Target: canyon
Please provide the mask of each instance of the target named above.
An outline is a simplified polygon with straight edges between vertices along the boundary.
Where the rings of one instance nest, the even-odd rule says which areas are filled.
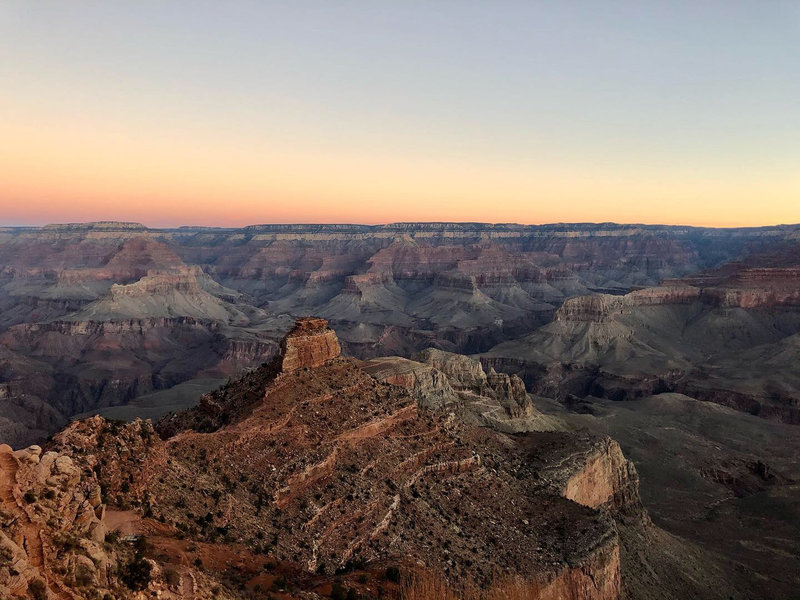
[[[144,558],[131,542],[104,544],[97,530],[148,538],[152,589],[165,597],[203,597],[216,588],[237,597],[236,585],[265,590],[288,579],[296,593],[328,595],[333,584],[368,593],[405,594],[403,586],[382,576],[389,567],[403,571],[403,582],[426,573],[457,586],[468,580],[507,597],[516,585],[541,598],[783,598],[798,584],[797,509],[800,504],[795,431],[800,419],[800,226],[730,229],[592,224],[525,226],[506,224],[270,225],[231,229],[203,228],[149,229],[138,224],[94,223],[0,230],[0,436],[8,555],[14,559],[1,586],[23,595],[31,581],[41,581],[58,598],[87,577],[114,596],[131,592],[113,573]],[[49,492],[60,456],[70,459],[80,473]],[[87,542],[64,549],[55,541],[73,529]],[[219,556],[234,552],[237,568],[223,568]],[[51,518],[55,507],[69,507],[62,523]],[[33,508],[23,500],[28,487],[38,501]]]
[[[586,301],[563,301],[588,296],[591,302],[610,302],[624,293],[639,294],[639,302],[655,293],[636,290],[662,285],[679,290],[702,289],[701,306],[717,305],[713,326],[719,313],[731,319],[730,330],[746,326],[759,343],[747,348],[758,362],[790,361],[796,347],[794,315],[797,302],[797,226],[729,229],[603,224],[522,225],[465,223],[402,223],[378,226],[346,225],[264,225],[233,229],[190,227],[154,230],[135,223],[106,222],[27,228],[0,228],[0,437],[15,446],[36,443],[66,423],[72,415],[128,403],[162,391],[164,404],[173,402],[168,391],[183,384],[217,383],[278,353],[277,343],[298,316],[313,314],[332,321],[345,352],[362,359],[395,355],[406,357],[430,347],[462,354],[486,353],[497,371],[518,372],[534,390],[544,387],[532,377],[549,358],[530,360],[524,343],[515,341],[542,328],[546,336],[564,337],[565,332],[547,332],[570,320],[566,313]],[[796,415],[795,384],[769,384],[769,391],[757,398],[749,390],[720,388],[705,372],[727,377],[739,367],[732,357],[710,365],[689,357],[700,376],[686,379],[674,389],[710,399],[723,395],[740,408],[791,419]],[[649,369],[647,379],[671,378],[670,370]],[[610,387],[631,387],[619,377]],[[501,344],[514,340],[511,353]],[[694,313],[679,317],[694,320]]]
[[[401,582],[430,571],[450,581],[484,584],[502,599],[512,588],[523,597],[607,600],[624,597],[708,597],[721,591],[734,598],[749,597],[735,568],[687,542],[670,536],[653,525],[639,498],[637,473],[616,442],[605,436],[532,427],[524,434],[471,425],[458,418],[458,410],[427,408],[422,388],[408,379],[398,386],[369,375],[360,361],[342,356],[335,336],[323,319],[300,319],[279,345],[282,351],[268,363],[206,395],[195,408],[166,416],[154,427],[149,421],[115,422],[97,416],[72,423],[47,444],[16,451],[1,445],[0,593],[16,597],[94,598],[96,593],[118,598],[139,598],[146,594],[164,598],[332,598],[334,586],[364,597],[410,597]],[[519,383],[488,373],[473,359],[435,354],[419,365],[438,368],[452,390],[486,395],[502,405],[519,398]],[[526,402],[522,413],[533,417],[539,410]]]

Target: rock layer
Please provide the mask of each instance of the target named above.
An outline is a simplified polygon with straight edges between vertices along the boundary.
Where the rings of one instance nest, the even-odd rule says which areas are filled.
[[[320,366],[330,360],[337,358],[340,354],[340,347],[335,332],[327,327],[327,321],[319,318],[304,318],[299,320],[281,342],[281,371],[288,372],[302,368],[312,368]]]
[[[427,347],[472,354],[526,334],[547,323],[565,299],[595,293],[621,294],[668,279],[706,289],[705,300],[719,307],[796,307],[797,289],[791,261],[796,259],[797,227],[718,230],[697,228],[595,224],[528,226],[505,224],[402,223],[380,226],[302,225],[256,226],[237,229],[202,228],[150,229],[134,223],[91,223],[0,229],[0,372],[8,401],[0,400],[0,433],[19,445],[42,439],[76,412],[117,403],[196,378],[223,377],[265,361],[258,352],[227,351],[277,343],[298,314],[315,314],[328,318],[337,329],[343,348],[361,358],[412,354]],[[89,346],[72,345],[64,351],[63,322],[84,330],[103,328],[105,333],[91,345],[112,348],[110,366],[94,357]],[[191,333],[187,345],[184,319],[199,321],[207,332],[202,343]],[[716,275],[707,269],[729,261],[739,261],[745,268]],[[115,331],[119,322],[142,324],[140,336]],[[678,279],[705,269],[700,281]],[[743,261],[755,252],[762,253],[759,261]],[[37,380],[23,389],[16,382]]]

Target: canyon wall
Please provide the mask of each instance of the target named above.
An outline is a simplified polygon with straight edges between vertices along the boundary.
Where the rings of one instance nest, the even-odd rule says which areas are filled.
[[[401,223],[381,226],[323,225],[254,226],[236,229],[206,228],[151,229],[137,224],[111,222],[1,229],[0,238],[0,411],[9,422],[0,421],[0,434],[16,444],[32,443],[76,412],[118,403],[195,378],[224,377],[269,360],[297,315],[314,314],[326,318],[338,329],[342,349],[361,358],[410,355],[429,347],[462,354],[487,352],[498,344],[532,333],[553,320],[612,320],[616,313],[689,300],[690,289],[700,289],[700,301],[721,308],[796,307],[796,271],[791,271],[798,235],[798,227],[727,229],[599,224],[524,226],[509,224]],[[719,272],[713,270],[722,264],[741,265]],[[596,299],[570,302],[563,302],[580,295]],[[661,288],[646,289],[663,281],[673,282]]]

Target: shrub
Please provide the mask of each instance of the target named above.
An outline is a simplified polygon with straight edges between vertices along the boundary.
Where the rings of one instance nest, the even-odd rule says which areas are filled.
[[[85,587],[90,585],[94,583],[94,575],[88,566],[84,564],[80,564],[76,569],[75,574],[75,582],[77,586],[81,587]]]
[[[399,583],[401,580],[401,574],[399,568],[395,566],[391,566],[386,569],[385,574],[385,579],[391,582],[395,583]]]
[[[36,497],[35,493],[31,490],[29,490],[25,492],[24,497],[25,502],[29,504],[36,502]]]
[[[68,551],[78,546],[78,536],[70,532],[64,531],[56,533],[53,539],[55,545],[62,549],[64,551]]]
[[[346,595],[345,591],[343,587],[340,583],[336,582],[337,583],[333,583],[331,592],[330,596],[331,600],[346,600]]]
[[[35,579],[30,581],[28,585],[28,590],[31,594],[34,600],[47,600],[48,596],[47,587],[45,583],[42,579]]]
[[[140,591],[146,589],[151,579],[151,564],[141,556],[137,555],[133,560],[122,567],[120,571],[120,579],[128,588],[134,591]]]

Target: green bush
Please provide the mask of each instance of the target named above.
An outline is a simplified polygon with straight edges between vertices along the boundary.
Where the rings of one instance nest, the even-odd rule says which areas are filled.
[[[25,502],[29,504],[36,502],[36,498],[37,500],[35,493],[31,490],[29,490],[25,492],[24,497]]]

